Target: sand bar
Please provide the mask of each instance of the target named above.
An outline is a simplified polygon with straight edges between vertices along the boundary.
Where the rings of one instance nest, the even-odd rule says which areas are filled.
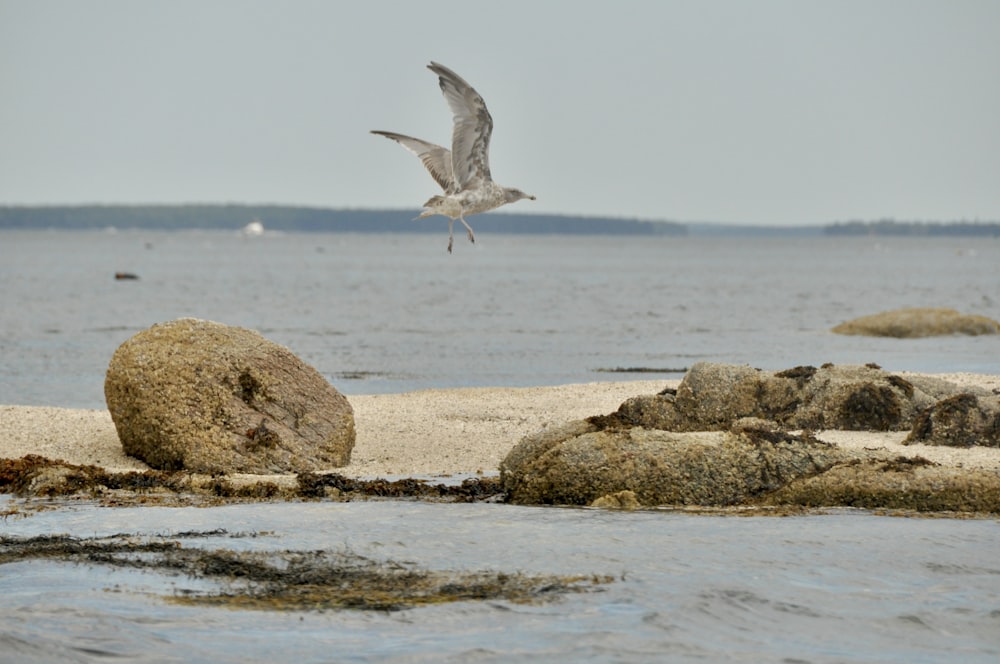
[[[470,388],[427,390],[396,394],[348,396],[355,411],[357,437],[351,464],[336,471],[351,477],[447,475],[461,473],[495,473],[506,454],[523,437],[545,427],[593,415],[611,413],[627,398],[678,386],[679,380],[625,381],[524,388]],[[148,469],[144,463],[123,453],[108,411],[93,410],[27,406],[0,406],[0,459],[35,454],[76,464],[91,464],[118,471]],[[907,432],[821,431],[818,438],[850,448],[882,448],[904,456],[921,456],[936,462],[958,467],[1000,470],[1000,448],[961,449],[921,445],[901,446]],[[969,374],[946,374],[939,377],[956,383],[1000,390],[1000,376]]]

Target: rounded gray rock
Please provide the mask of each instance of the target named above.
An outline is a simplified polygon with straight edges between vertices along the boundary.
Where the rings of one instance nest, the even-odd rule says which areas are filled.
[[[254,473],[259,474],[316,471],[347,465],[356,438],[351,404],[316,371],[285,348],[251,330],[198,319],[186,318],[155,325],[127,340],[116,350],[109,364],[105,382],[105,399],[125,452],[158,469],[218,473]]]

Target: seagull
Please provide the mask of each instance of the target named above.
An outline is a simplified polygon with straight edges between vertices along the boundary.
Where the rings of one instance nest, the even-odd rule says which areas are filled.
[[[470,242],[476,242],[473,231],[464,216],[488,211],[522,199],[535,200],[535,196],[527,194],[519,189],[500,186],[492,180],[489,165],[489,143],[493,127],[493,120],[482,97],[461,77],[445,66],[431,61],[427,68],[439,76],[439,85],[453,114],[453,130],[451,150],[420,139],[388,131],[372,130],[371,133],[392,139],[417,156],[444,191],[444,195],[433,196],[424,205],[419,219],[439,214],[449,218],[449,235],[448,252],[452,253],[453,237],[453,223],[457,219],[465,226]]]

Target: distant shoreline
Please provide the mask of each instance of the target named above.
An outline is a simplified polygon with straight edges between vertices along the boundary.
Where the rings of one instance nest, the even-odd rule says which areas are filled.
[[[160,230],[240,230],[255,222],[272,231],[299,232],[408,233],[440,233],[442,219],[414,219],[420,212],[415,209],[337,209],[268,205],[207,205],[110,205],[13,207],[0,205],[0,229],[79,230],[106,228]],[[672,222],[591,216],[573,216],[542,214],[500,213],[476,216],[476,232],[524,234],[619,235],[683,235],[687,232],[684,225]]]
[[[191,204],[187,205],[106,205],[0,206],[0,229],[41,230],[98,230],[106,228],[160,230],[240,230],[254,222],[260,222],[265,229],[290,232],[420,233],[440,232],[440,218],[414,219],[419,209],[340,209],[297,206],[232,204]],[[840,221],[823,224],[789,226],[732,224],[721,222],[685,222],[579,215],[504,213],[476,216],[476,230],[486,233],[519,234],[682,236],[783,236],[806,237],[837,236],[1000,237],[1000,222],[982,221],[909,221],[889,219]]]

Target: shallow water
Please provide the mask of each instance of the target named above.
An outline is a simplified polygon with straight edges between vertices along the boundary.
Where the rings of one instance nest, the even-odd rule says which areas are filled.
[[[253,504],[210,508],[103,508],[79,504],[4,522],[5,533],[24,536],[68,531],[87,536],[130,532],[150,535],[223,528],[231,533],[262,532],[256,538],[219,536],[185,541],[183,545],[261,550],[347,550],[372,558],[412,562],[427,569],[611,575],[618,579],[595,592],[568,595],[549,603],[466,602],[393,612],[261,612],[177,606],[159,596],[207,588],[203,580],[44,561],[0,565],[0,661],[262,661],[343,662],[532,661],[640,662],[652,660],[862,662],[996,661],[1000,654],[1000,529],[997,521],[891,518],[850,511],[799,517],[715,517],[663,511],[618,512],[483,504],[439,504],[375,501],[350,503]]]
[[[347,394],[397,392],[433,387],[546,385],[655,377],[649,374],[600,373],[594,370],[621,367],[683,369],[700,360],[740,363],[777,370],[803,364],[875,362],[892,371],[1000,373],[1000,337],[953,337],[907,340],[841,336],[828,332],[836,324],[860,316],[906,306],[945,306],[1000,319],[1000,240],[989,238],[766,238],[522,236],[491,235],[446,254],[441,238],[431,235],[277,234],[251,238],[224,232],[29,232],[0,230],[0,354],[0,403],[104,408],[103,379],[110,358],[119,343],[154,323],[189,315],[252,328],[293,350]],[[115,271],[137,272],[139,281],[114,281]]]

